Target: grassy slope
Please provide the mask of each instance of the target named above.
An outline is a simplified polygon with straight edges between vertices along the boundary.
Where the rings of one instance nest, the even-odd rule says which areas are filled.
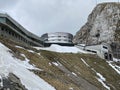
[[[44,71],[32,71],[35,73],[45,80],[53,86],[58,90],[69,90],[69,87],[73,87],[74,89],[75,90],[81,90],[78,85],[75,84],[64,72],[59,69],[54,65],[53,66],[52,62],[56,62],[58,61],[63,65],[70,71],[75,73],[80,77],[84,78],[85,79],[90,83],[96,86],[101,90],[105,90],[105,88],[97,81],[96,77],[97,77],[96,73],[92,70],[90,69],[93,68],[98,72],[102,74],[106,79],[108,84],[111,86],[111,90],[115,90],[113,89],[116,88],[116,90],[120,90],[120,84],[119,86],[120,80],[120,75],[117,74],[105,61],[101,59],[96,56],[91,55],[77,54],[70,53],[68,54],[58,53],[46,51],[39,51],[33,48],[28,46],[26,48],[26,46],[11,42],[11,41],[0,38],[0,41],[10,48],[15,57],[19,58],[22,60],[24,60],[24,57],[20,55],[23,54],[25,54],[28,59],[30,59],[30,63],[36,65],[36,67],[37,67],[43,70]],[[90,66],[91,67],[87,67],[81,60],[82,57]],[[25,47],[26,49],[19,48],[16,48],[15,45],[19,45]],[[27,49],[28,49],[33,51],[36,53],[29,52]]]

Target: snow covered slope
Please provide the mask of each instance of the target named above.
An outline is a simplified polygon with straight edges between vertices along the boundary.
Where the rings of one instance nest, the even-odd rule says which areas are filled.
[[[23,61],[22,61],[18,59],[17,59],[14,57],[11,56],[13,55],[9,52],[10,50],[2,44],[0,42],[0,78],[5,77],[7,77],[9,73],[13,73],[14,74],[18,77],[20,78],[22,84],[29,90],[55,90],[55,88],[50,85],[42,79],[36,75],[32,72],[27,69],[29,69],[34,70],[32,69],[38,70],[40,70],[36,68],[28,63],[29,61],[26,57],[25,59],[27,60]],[[2,81],[0,85],[2,86]]]

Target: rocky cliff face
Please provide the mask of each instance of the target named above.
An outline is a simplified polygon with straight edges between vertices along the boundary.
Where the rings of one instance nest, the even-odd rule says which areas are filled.
[[[0,80],[0,90],[27,90],[24,85],[21,84],[20,79],[16,76],[14,74],[10,73],[8,77],[9,78],[3,77],[1,77]]]
[[[79,43],[90,44],[88,45],[92,44],[96,44],[104,42],[106,43],[110,43],[110,44],[115,42],[118,43],[119,43],[120,39],[120,3],[100,3],[102,4],[98,4],[94,9],[90,15],[89,15],[87,23],[78,31],[74,37],[74,38],[73,42],[75,43]]]

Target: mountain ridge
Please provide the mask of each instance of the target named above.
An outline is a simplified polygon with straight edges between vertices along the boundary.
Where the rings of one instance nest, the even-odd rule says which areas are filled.
[[[119,42],[120,40],[118,35],[116,35],[116,31],[119,32],[120,32],[120,25],[118,25],[120,20],[120,3],[101,3],[96,6],[88,17],[88,19],[85,25],[78,31],[74,37],[73,43],[74,42],[75,43],[80,43],[89,44],[87,45],[92,44],[103,43],[103,42],[107,43],[111,43],[110,44],[115,42]]]

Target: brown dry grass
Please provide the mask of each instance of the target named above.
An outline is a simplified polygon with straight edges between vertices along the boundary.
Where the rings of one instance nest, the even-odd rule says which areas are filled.
[[[111,86],[111,90],[115,90],[112,87],[114,87],[118,90],[120,89],[120,85],[117,83],[120,83],[120,75],[119,75],[103,60],[96,56],[91,55],[79,54],[75,54],[71,53],[67,54],[51,52],[47,51],[40,50],[36,50],[36,49],[29,46],[26,48],[27,47],[21,44],[17,43],[16,43],[6,39],[0,38],[0,41],[8,47],[10,48],[14,56],[20,59],[24,60],[26,58],[20,55],[23,54],[30,60],[30,63],[36,65],[36,67],[37,67],[43,70],[44,71],[35,71],[33,70],[34,73],[38,75],[53,86],[58,90],[69,90],[69,87],[73,87],[74,89],[75,90],[80,90],[79,86],[78,86],[72,81],[71,80],[67,75],[51,63],[53,62],[57,62],[58,61],[68,69],[69,71],[74,72],[80,77],[84,78],[85,79],[90,83],[96,86],[101,90],[105,90],[105,88],[97,81],[96,77],[97,77],[95,72],[90,69],[93,68],[98,72],[102,74],[106,79],[110,86]],[[91,67],[87,67],[81,60],[82,57],[90,66]],[[14,47],[17,45],[22,47],[24,48],[18,48]],[[35,52],[30,52],[27,50],[31,50]]]

